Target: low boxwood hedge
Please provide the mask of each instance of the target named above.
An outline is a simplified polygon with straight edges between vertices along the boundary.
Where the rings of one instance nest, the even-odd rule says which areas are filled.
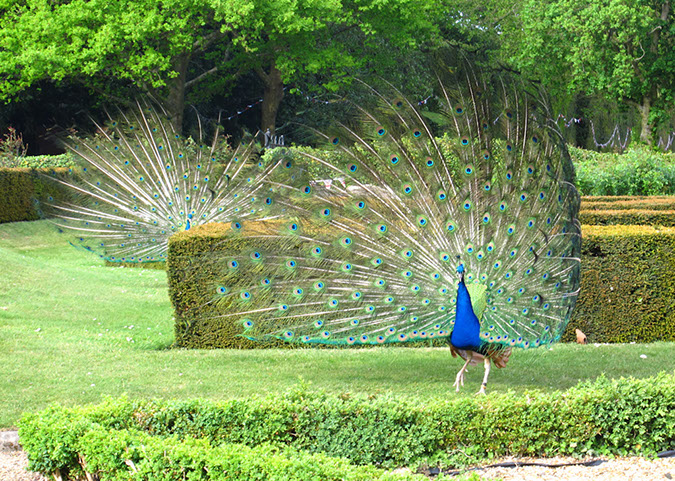
[[[70,175],[68,168],[33,169],[27,168],[0,168],[0,223],[36,220],[41,217],[36,200],[50,196],[61,198],[67,195],[64,188],[60,187],[58,183],[50,181],[44,174],[48,172],[53,178],[64,178]]]
[[[356,465],[374,465],[386,468],[401,466],[416,467],[421,463],[447,466],[460,459],[473,461],[498,456],[615,455],[651,455],[675,446],[675,375],[661,374],[654,378],[610,380],[603,378],[581,384],[565,392],[492,395],[423,401],[385,396],[330,395],[300,387],[282,395],[218,402],[202,400],[180,401],[153,401],[110,399],[96,406],[69,408],[53,406],[39,413],[25,414],[20,423],[20,440],[29,457],[29,468],[43,473],[74,477],[86,471],[107,480],[128,479],[213,479],[289,479],[414,479],[409,475],[398,475]]]

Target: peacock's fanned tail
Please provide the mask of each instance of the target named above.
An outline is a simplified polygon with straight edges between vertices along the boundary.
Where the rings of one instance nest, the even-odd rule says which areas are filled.
[[[77,157],[79,165],[71,170],[72,176],[66,179],[54,175],[53,180],[64,187],[68,195],[64,198],[49,197],[41,201],[43,212],[54,220],[60,229],[73,235],[73,244],[96,253],[110,262],[148,262],[165,260],[169,235],[198,224],[217,221],[225,222],[263,213],[268,206],[264,197],[256,196],[261,188],[261,182],[275,166],[266,166],[259,160],[254,142],[243,143],[233,151],[216,134],[212,143],[204,144],[180,136],[174,129],[163,110],[147,101],[140,101],[132,112],[120,112],[119,118],[110,117],[108,126],[97,125],[98,133],[93,139],[72,138],[66,145]]]
[[[448,337],[453,329],[458,264],[464,264],[474,310],[480,319],[483,342],[531,348],[558,340],[570,318],[579,288],[580,227],[577,218],[579,199],[573,184],[573,165],[543,102],[497,77],[488,81],[466,68],[460,81],[440,85],[437,110],[424,113],[417,105],[385,86],[372,92],[380,98],[380,107],[370,111],[357,107],[361,121],[358,126],[342,125],[335,136],[322,135],[333,150],[325,155],[310,151],[303,153],[305,176],[280,170],[272,183],[281,217],[272,222],[244,224],[248,250],[211,258],[209,272],[220,272],[212,287],[213,304],[224,306],[217,317],[240,326],[242,335],[255,339],[277,338],[304,343],[373,344]],[[315,181],[309,173],[322,170],[333,180],[329,187]]]

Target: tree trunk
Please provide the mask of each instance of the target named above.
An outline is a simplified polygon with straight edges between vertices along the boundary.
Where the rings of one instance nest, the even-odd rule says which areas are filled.
[[[281,73],[273,63],[268,74],[261,69],[257,69],[257,73],[264,83],[264,92],[262,106],[261,131],[265,132],[269,129],[271,135],[275,133],[276,118],[280,104],[284,95],[284,85],[281,77]]]
[[[187,73],[190,57],[190,53],[186,52],[174,58],[172,68],[178,75],[173,78],[168,80],[168,93],[165,106],[174,128],[178,134],[182,132],[185,103],[185,91],[187,79]]]
[[[643,96],[642,104],[637,106],[639,112],[641,117],[641,126],[640,141],[645,143],[651,146],[652,140],[652,127],[649,121],[649,117],[651,105],[651,97],[647,95]]]

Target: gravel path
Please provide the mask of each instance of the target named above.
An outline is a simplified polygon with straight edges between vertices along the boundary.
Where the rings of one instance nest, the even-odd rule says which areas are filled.
[[[664,481],[675,479],[675,458],[667,458],[652,460],[642,458],[632,457],[607,460],[597,466],[570,466],[555,468],[533,466],[510,468],[499,467],[474,470],[480,477],[489,479],[500,478],[506,481],[528,481],[532,480],[543,481],[565,480],[624,481]],[[505,462],[537,462],[549,464],[557,464],[579,462],[573,458],[526,459],[506,458],[489,464],[495,464]]]
[[[474,471],[483,479],[495,479],[500,478],[506,481],[526,481],[535,480],[540,481],[579,480],[610,481],[665,481],[675,479],[675,458],[670,458],[651,460],[640,458],[622,458],[609,460],[597,466],[588,467],[580,466],[572,466],[557,468],[540,467],[496,468],[479,469]],[[28,462],[24,451],[16,452],[0,452],[0,481],[49,481],[44,476],[24,470]],[[524,459],[506,458],[490,464],[512,461],[526,461],[553,464],[577,461],[569,458],[537,459]]]

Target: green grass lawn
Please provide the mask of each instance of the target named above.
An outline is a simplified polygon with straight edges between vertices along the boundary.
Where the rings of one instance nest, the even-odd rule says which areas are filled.
[[[303,379],[315,388],[336,392],[391,393],[416,399],[457,397],[451,385],[462,362],[451,357],[448,348],[380,348],[353,350],[192,350],[172,349],[173,337],[172,311],[167,292],[165,272],[158,270],[106,267],[95,255],[75,249],[45,221],[0,224],[0,428],[15,426],[22,411],[41,409],[55,401],[66,405],[99,402],[104,395],[140,397],[225,399],[287,390]],[[612,378],[624,376],[647,377],[662,371],[675,372],[674,343],[658,343],[643,345],[593,345],[559,344],[549,348],[515,352],[506,370],[492,370],[488,391],[562,390],[603,374]],[[470,370],[462,395],[473,395],[482,380],[482,366]]]

